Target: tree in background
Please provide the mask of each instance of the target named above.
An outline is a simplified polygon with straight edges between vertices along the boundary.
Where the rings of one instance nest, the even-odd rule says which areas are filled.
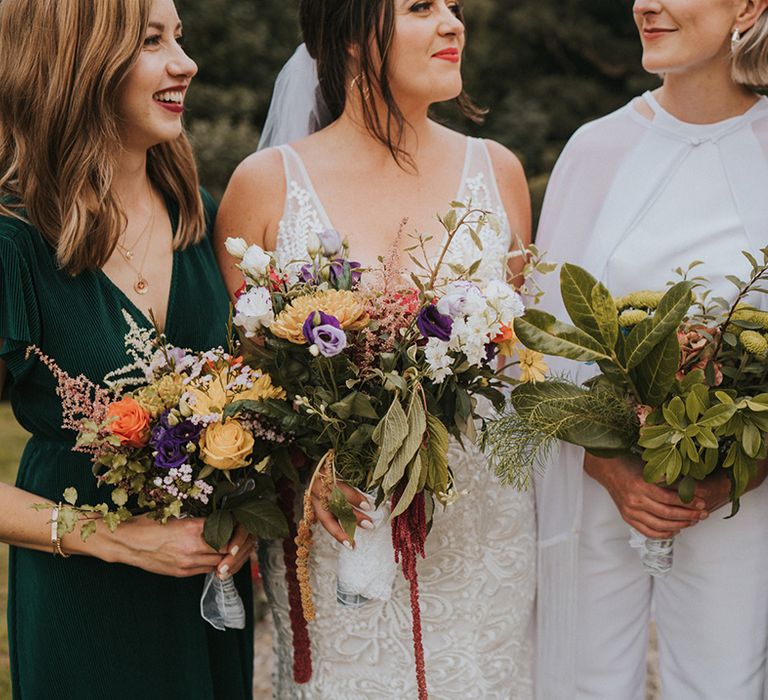
[[[437,112],[438,117],[470,134],[487,137],[503,143],[520,155],[528,172],[537,209],[550,171],[567,138],[583,123],[610,112],[658,81],[640,68],[640,49],[629,0],[468,0],[465,4],[469,37],[464,73],[466,86],[478,103],[491,109],[485,124],[479,127],[461,119],[456,111],[444,105]],[[269,102],[276,74],[300,41],[297,19],[298,0],[179,0],[189,51],[201,68],[189,99],[188,123],[204,182],[215,196],[220,196],[235,165],[256,147]]]

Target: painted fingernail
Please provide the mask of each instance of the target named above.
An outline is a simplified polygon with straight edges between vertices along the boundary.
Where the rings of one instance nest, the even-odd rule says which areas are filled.
[[[373,508],[371,504],[368,500],[363,500],[358,506],[361,510],[366,511],[371,511]]]
[[[236,556],[239,551],[240,551],[240,547],[237,545],[236,545],[231,548],[230,553],[231,556]]]
[[[703,520],[707,519],[709,517],[709,513],[705,512],[703,512],[700,519]]]
[[[224,577],[229,573],[229,569],[230,569],[229,565],[224,565],[220,567],[219,566],[218,572],[220,576],[220,577]]]
[[[369,520],[362,520],[359,526],[367,530],[371,530],[375,529],[375,526],[373,522]]]
[[[352,550],[353,548],[351,544],[348,540],[346,540],[342,543],[347,549]]]

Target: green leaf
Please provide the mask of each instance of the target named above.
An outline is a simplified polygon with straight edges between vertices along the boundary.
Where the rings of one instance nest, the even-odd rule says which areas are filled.
[[[756,458],[763,443],[763,439],[761,433],[755,425],[748,421],[744,423],[744,428],[741,441],[744,452],[751,458]]]
[[[526,347],[547,355],[557,356],[581,362],[586,362],[611,359],[600,343],[587,333],[573,326],[560,322],[553,316],[545,312],[534,309],[528,309],[524,316],[516,318],[514,322],[514,329],[518,338]]]
[[[204,525],[203,536],[205,540],[214,550],[219,551],[225,547],[231,538],[234,531],[235,521],[232,512],[228,510],[219,510],[210,514],[206,519]]]
[[[369,398],[364,394],[355,390],[341,400],[331,405],[330,409],[334,411],[342,420],[347,420],[350,416],[354,416],[376,420],[379,418]]]
[[[71,505],[75,505],[77,501],[78,495],[77,490],[73,487],[69,487],[64,490],[63,496],[65,501]]]
[[[372,435],[373,442],[380,447],[378,459],[372,478],[373,483],[379,481],[387,472],[396,453],[407,437],[409,429],[407,416],[400,403],[399,398],[395,396],[387,412],[376,427]]]
[[[712,407],[706,411],[702,417],[698,422],[698,426],[703,426],[711,428],[715,428],[727,423],[737,410],[736,405],[721,404]]]
[[[404,475],[406,468],[416,455],[422,443],[427,425],[425,410],[421,400],[421,393],[415,385],[412,390],[407,414],[408,432],[406,437],[392,460],[390,467],[383,479],[382,486],[386,494],[390,493]]]
[[[594,316],[598,324],[604,345],[609,351],[615,347],[618,338],[619,332],[618,318],[616,310],[615,302],[609,291],[602,283],[598,283],[592,290],[592,305]]]
[[[427,474],[425,484],[432,492],[445,492],[448,486],[449,478],[449,472],[447,455],[449,442],[449,434],[441,420],[428,412],[427,421],[428,439],[422,453],[422,461]]]
[[[281,539],[287,537],[289,532],[286,518],[277,505],[269,501],[261,500],[253,500],[239,505],[233,509],[235,520],[243,525],[247,531],[255,537],[267,540]]]
[[[665,420],[668,424],[676,429],[681,431],[685,429],[685,405],[680,397],[676,396],[662,407],[662,412]]]
[[[565,309],[575,326],[589,335],[601,344],[604,338],[593,307],[593,292],[599,282],[586,270],[576,265],[570,263],[566,263],[561,266],[560,279],[560,289]],[[615,306],[612,310],[614,319],[617,317]]]
[[[419,454],[417,453],[409,467],[409,474],[407,483],[403,492],[396,506],[391,515],[390,520],[405,512],[410,505],[418,491],[418,485],[420,481],[423,465]]]
[[[123,506],[127,503],[128,495],[125,489],[121,488],[115,488],[111,493],[111,499],[118,507]]]
[[[81,540],[85,543],[89,537],[95,533],[97,528],[97,524],[96,520],[91,520],[86,521],[81,527],[80,534]]]
[[[349,538],[350,542],[354,542],[357,524],[355,513],[353,508],[342,491],[335,485],[329,499],[328,508],[332,514],[336,517]]]
[[[696,480],[690,476],[686,476],[681,481],[678,487],[678,493],[681,500],[685,503],[691,503],[695,494]]]
[[[636,367],[654,348],[671,334],[676,334],[678,328],[693,302],[692,283],[686,281],[678,283],[669,289],[661,300],[657,309],[653,316],[641,322],[632,330],[627,338],[626,347],[626,360],[628,370]]]
[[[646,482],[655,484],[660,482],[664,478],[675,459],[680,460],[680,456],[673,444],[655,451],[647,450],[643,453],[643,458],[646,463],[644,467],[643,475]]]
[[[665,340],[655,346],[630,373],[644,403],[654,407],[658,406],[666,399],[674,384],[677,370],[679,366],[680,352],[679,345],[676,334],[670,334]]]

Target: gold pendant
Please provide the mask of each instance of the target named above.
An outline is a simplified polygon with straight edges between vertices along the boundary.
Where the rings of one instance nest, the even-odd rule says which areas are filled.
[[[146,294],[149,288],[149,284],[147,280],[141,275],[134,284],[134,289],[136,293],[142,295]]]

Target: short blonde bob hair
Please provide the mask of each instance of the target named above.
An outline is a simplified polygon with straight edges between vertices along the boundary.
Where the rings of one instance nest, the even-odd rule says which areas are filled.
[[[120,148],[118,102],[121,83],[137,60],[143,47],[152,0],[0,0],[0,214],[28,220],[56,250],[58,264],[72,275],[101,266],[110,258],[127,219],[111,187]],[[200,240],[205,234],[205,216],[193,154],[185,133],[175,140],[152,147],[148,153],[148,174],[154,186],[180,209],[174,247],[183,248]]]
[[[735,82],[754,89],[762,89],[768,86],[768,11],[765,11],[758,19],[754,26],[748,30],[734,48],[732,58],[732,75]]]

